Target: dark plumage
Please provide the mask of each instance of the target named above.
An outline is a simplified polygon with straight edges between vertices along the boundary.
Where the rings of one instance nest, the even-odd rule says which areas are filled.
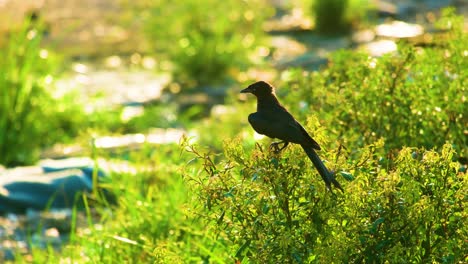
[[[281,148],[277,148],[280,143],[273,143],[272,147],[279,151],[285,148],[290,142],[298,144],[302,147],[320,174],[325,183],[327,188],[331,190],[331,184],[342,191],[341,185],[335,180],[334,176],[325,166],[315,151],[321,149],[319,145],[307,132],[303,127],[279,102],[275,95],[274,88],[269,84],[263,81],[259,81],[242,90],[241,93],[253,93],[257,98],[257,112],[253,113],[248,116],[248,121],[257,133],[265,135],[271,138],[276,138],[281,140],[284,144]]]

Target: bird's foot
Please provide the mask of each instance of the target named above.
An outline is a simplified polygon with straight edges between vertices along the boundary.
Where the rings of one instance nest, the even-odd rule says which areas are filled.
[[[272,151],[276,154],[280,153],[282,150],[288,146],[289,142],[283,141],[279,141],[281,142],[274,142],[270,144],[270,148],[269,146],[270,151]],[[280,144],[283,144],[283,146],[279,147]]]
[[[332,188],[331,190],[331,185],[332,183],[334,187],[338,189],[343,193],[344,193],[344,191],[339,182],[335,179],[335,174],[337,174],[333,171],[330,171],[328,181],[326,184],[328,189],[333,193]]]

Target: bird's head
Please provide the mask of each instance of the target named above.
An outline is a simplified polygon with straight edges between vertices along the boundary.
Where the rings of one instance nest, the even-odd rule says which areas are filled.
[[[240,93],[251,93],[258,97],[267,96],[274,94],[274,89],[271,85],[264,81],[259,81],[250,85],[246,88],[240,91]]]

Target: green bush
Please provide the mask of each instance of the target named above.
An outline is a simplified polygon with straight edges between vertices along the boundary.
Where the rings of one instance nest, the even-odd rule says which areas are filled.
[[[188,176],[200,203],[198,214],[207,221],[209,227],[214,226],[220,236],[228,238],[235,245],[229,254],[237,261],[247,260],[253,263],[345,263],[420,262],[429,263],[433,262],[454,263],[466,260],[464,242],[468,239],[466,207],[468,203],[465,191],[468,186],[466,174],[457,173],[458,165],[452,162],[454,151],[449,144],[440,153],[409,148],[402,149],[392,168],[377,155],[384,142],[361,149],[358,159],[337,164],[341,171],[353,174],[357,179],[345,185],[345,194],[337,196],[327,193],[321,180],[300,148],[292,147],[280,156],[272,154],[259,145],[250,153],[246,153],[237,140],[225,143],[225,156],[217,157],[204,152],[189,144],[185,147],[200,160],[201,167],[199,173]]]
[[[314,10],[316,30],[320,33],[325,34],[332,34],[341,33],[349,30],[350,25],[346,17],[346,13],[348,6],[348,0],[316,0],[313,6],[313,10]]]
[[[327,36],[330,36],[348,33],[351,29],[355,29],[372,26],[375,19],[376,10],[374,5],[374,1],[366,0],[292,0],[289,7],[300,8],[306,17],[310,17],[314,23],[314,27],[317,33]]]
[[[190,85],[211,84],[226,80],[230,72],[235,72],[251,63],[250,59],[255,47],[265,38],[261,27],[264,20],[272,14],[272,10],[263,0],[245,1],[240,2],[233,0],[221,1],[211,0],[195,1],[191,0],[182,2],[174,1],[159,1],[153,4],[146,20],[146,32],[156,51],[167,56],[175,65],[175,81]]]
[[[329,67],[319,72],[306,72],[300,69],[291,70],[283,74],[285,83],[281,85],[278,94],[283,97],[289,109],[298,114],[298,119],[303,121],[308,113],[319,113],[330,132],[348,148],[358,148],[382,138],[386,141],[385,149],[399,149],[405,146],[424,147],[428,149],[441,146],[446,142],[452,143],[461,156],[466,155],[466,130],[468,102],[465,97],[468,78],[466,53],[468,38],[457,25],[456,17],[450,16],[452,26],[445,39],[441,39],[434,47],[416,48],[400,42],[397,54],[384,56],[379,58],[371,58],[367,54],[344,51],[337,52],[332,57]]]

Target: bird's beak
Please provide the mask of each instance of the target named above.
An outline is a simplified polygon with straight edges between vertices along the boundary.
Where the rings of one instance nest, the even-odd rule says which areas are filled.
[[[240,93],[251,93],[252,91],[250,87],[250,86],[240,91]]]

